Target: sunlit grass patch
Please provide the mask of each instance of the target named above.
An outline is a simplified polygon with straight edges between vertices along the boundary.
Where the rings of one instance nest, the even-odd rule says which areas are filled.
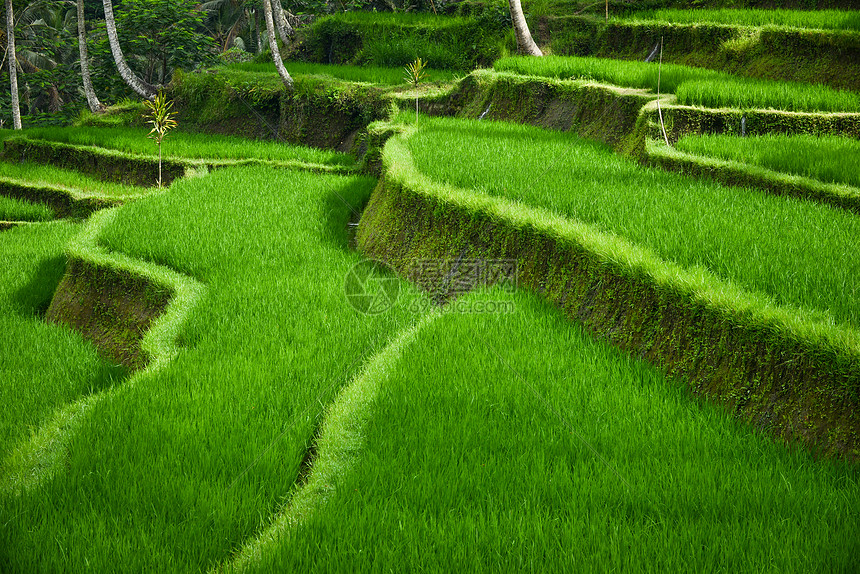
[[[804,176],[827,183],[842,183],[860,188],[860,141],[852,138],[833,136],[787,135],[770,134],[745,138],[723,135],[684,136],[675,145],[683,151],[751,164],[786,173]]]
[[[808,454],[777,444],[741,424],[717,406],[692,402],[683,387],[649,366],[593,338],[536,297],[492,291],[469,298],[514,301],[516,313],[497,315],[446,314],[424,327],[388,368],[374,408],[366,410],[360,448],[349,468],[338,468],[318,490],[316,507],[289,527],[287,534],[256,546],[256,559],[240,564],[253,572],[331,570],[359,564],[420,564],[429,571],[595,571],[615,568],[642,571],[709,570],[850,571],[858,548],[860,480],[856,467],[814,460]]]
[[[192,159],[255,159],[281,161],[296,161],[319,164],[351,165],[355,162],[349,155],[332,151],[317,149],[268,140],[253,140],[232,136],[174,131],[164,140],[163,147],[165,158]],[[33,138],[72,144],[102,147],[141,155],[158,156],[155,144],[147,138],[148,129],[128,127],[66,127],[62,128],[31,128],[14,134]]]
[[[855,239],[860,236],[860,219],[842,210],[788,198],[770,196],[755,190],[730,187],[646,168],[613,153],[609,148],[566,133],[552,132],[529,126],[429,118],[407,142],[419,171],[435,180],[491,196],[502,197],[578,220],[652,250],[661,258],[688,268],[704,268],[743,289],[768,295],[775,303],[804,310],[829,322],[844,323],[860,328],[860,258]]]
[[[47,206],[14,198],[6,197],[0,194],[0,221],[47,221],[53,219],[55,216],[54,212]]]
[[[663,64],[618,60],[605,58],[548,56],[541,58],[515,56],[499,59],[494,65],[495,70],[563,79],[586,79],[628,87],[648,89],[657,92],[659,87],[660,93],[675,93],[680,104],[710,107],[757,108],[771,108],[790,111],[860,112],[860,96],[853,92],[837,90],[821,85],[747,78],[716,71],[675,64]]]
[[[123,206],[101,237],[101,244],[114,253],[164,265],[202,281],[207,289],[179,336],[179,356],[156,373],[141,375],[93,407],[69,441],[63,471],[29,497],[11,497],[2,503],[0,543],[8,561],[25,570],[37,570],[63,563],[66,567],[166,571],[202,570],[224,559],[289,497],[325,406],[368,358],[416,317],[399,308],[377,316],[362,315],[351,307],[344,293],[344,278],[361,257],[347,250],[347,225],[376,183],[370,178],[327,176],[257,167],[222,169],[203,177],[176,181],[168,191]],[[63,550],[45,551],[51,540],[60,541]],[[28,517],[45,516],[36,524]]]

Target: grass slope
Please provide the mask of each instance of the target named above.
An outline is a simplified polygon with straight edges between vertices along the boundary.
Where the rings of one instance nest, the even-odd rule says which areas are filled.
[[[769,295],[777,304],[803,308],[826,320],[860,328],[860,286],[854,279],[860,275],[860,255],[855,248],[855,238],[860,236],[860,219],[841,210],[787,198],[774,197],[752,190],[727,187],[642,167],[600,145],[563,133],[545,131],[528,126],[445,119],[425,120],[424,124],[407,142],[419,170],[432,179],[491,196],[499,196],[578,220],[652,250],[660,257],[687,267],[704,267],[741,288]]]
[[[256,559],[230,565],[246,571],[379,571],[395,565],[415,565],[426,571],[707,571],[852,572],[858,544],[860,479],[857,469],[813,460],[803,452],[790,451],[743,427],[718,408],[691,402],[681,387],[648,366],[589,336],[552,308],[530,296],[492,292],[470,297],[472,302],[513,300],[516,313],[475,315],[451,313],[426,326],[388,367],[375,406],[361,412],[366,418],[360,433],[354,420],[343,426],[360,438],[354,462],[347,468],[340,467],[319,485],[314,512],[256,548]]]
[[[852,11],[834,10],[789,10],[775,9],[771,10],[741,9],[697,9],[691,10],[668,9],[634,12],[632,19],[651,20],[681,24],[689,24],[712,23],[759,27],[764,26],[774,26],[807,29],[814,29],[860,31],[860,14]]]
[[[146,193],[147,189],[133,186],[104,181],[75,171],[54,166],[28,162],[12,163],[0,161],[0,178],[8,178],[39,186],[60,186],[77,190],[87,195],[94,195],[114,197],[135,196]]]
[[[207,284],[207,291],[179,338],[182,349],[174,361],[155,373],[137,378],[91,408],[77,433],[68,440],[63,472],[38,489],[18,495],[4,495],[1,505],[0,561],[17,571],[72,569],[179,571],[200,570],[222,560],[289,496],[322,411],[362,361],[407,323],[405,310],[373,317],[360,315],[348,305],[343,292],[344,276],[361,257],[346,250],[346,223],[376,183],[369,178],[349,178],[261,168],[223,169],[206,177],[180,180],[164,193],[124,206],[101,238],[108,249],[179,270]]]
[[[338,79],[357,82],[365,82],[387,86],[406,85],[405,76],[405,71],[402,67],[350,66],[291,61],[284,63],[291,75],[300,76],[312,75],[317,76],[328,76]],[[248,72],[277,74],[274,63],[256,63],[250,62],[231,64],[225,67],[229,70]],[[425,69],[426,77],[423,81],[428,82],[445,82],[454,79],[455,75],[452,71],[437,70],[428,68]]]
[[[816,137],[807,135],[786,136],[777,134],[743,138],[721,135],[686,136],[679,140],[675,146],[683,151],[751,164],[776,171],[803,176],[827,183],[840,183],[860,187],[860,142],[851,138],[831,136]]]
[[[80,225],[62,222],[34,226],[23,226],[0,233],[0,258],[4,263],[0,269],[0,353],[0,401],[3,405],[3,415],[0,419],[0,462],[4,459],[14,443],[30,436],[54,409],[96,391],[113,385],[124,376],[124,370],[99,358],[94,347],[70,329],[46,323],[40,318],[48,306],[65,267],[64,246],[80,229]]]
[[[0,195],[0,221],[47,221],[53,219],[55,214],[49,207],[42,205]]]
[[[784,82],[740,77],[716,71],[675,64],[664,64],[660,67],[654,63],[617,60],[606,58],[547,56],[540,58],[513,56],[495,61],[494,69],[544,77],[589,79],[629,87],[649,89],[655,92],[675,93],[680,104],[718,108],[724,107],[743,108],[770,108],[792,111],[860,112],[860,96],[852,92],[832,89],[825,86],[793,82]]]
[[[255,141],[240,137],[172,131],[163,141],[163,153],[166,158],[189,159],[219,158],[224,159],[245,159],[249,158],[280,161],[299,161],[316,164],[351,165],[354,161],[350,156],[337,152],[292,145],[274,141]],[[32,128],[14,133],[10,130],[2,136],[24,135],[29,138],[41,139],[63,143],[107,148],[135,154],[157,156],[158,150],[154,142],[146,137],[150,130],[143,128],[120,127],[66,127],[62,128]]]

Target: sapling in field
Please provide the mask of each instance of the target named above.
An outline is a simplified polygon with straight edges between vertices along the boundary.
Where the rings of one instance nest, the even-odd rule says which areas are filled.
[[[164,138],[170,130],[176,127],[177,123],[174,119],[176,112],[171,110],[173,102],[167,100],[163,91],[159,91],[157,95],[151,100],[145,100],[144,103],[149,111],[148,116],[149,119],[147,123],[153,126],[147,137],[155,140],[158,146],[159,153],[158,174],[158,187],[162,187],[162,143]]]
[[[405,67],[406,72],[405,81],[413,86],[416,90],[416,123],[418,119],[418,110],[419,98],[417,90],[422,80],[423,80],[428,76],[424,70],[428,62],[422,60],[419,56],[414,61]]]

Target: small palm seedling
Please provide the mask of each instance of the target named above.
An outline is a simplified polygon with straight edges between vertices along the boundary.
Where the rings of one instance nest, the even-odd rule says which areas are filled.
[[[422,80],[423,80],[428,76],[424,70],[427,64],[426,61],[422,61],[421,57],[417,57],[414,61],[405,67],[406,73],[403,79],[417,90]],[[418,119],[418,109],[419,97],[416,90],[416,123]]]
[[[162,143],[169,131],[177,126],[177,122],[173,119],[177,113],[171,110],[173,102],[167,100],[163,91],[159,91],[157,95],[151,100],[145,100],[145,104],[149,112],[147,116],[149,118],[147,123],[153,126],[147,137],[154,140],[158,144],[159,156],[158,187],[162,187]]]

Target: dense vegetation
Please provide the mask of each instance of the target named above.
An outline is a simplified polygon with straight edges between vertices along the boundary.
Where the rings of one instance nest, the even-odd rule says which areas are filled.
[[[699,9],[691,10],[664,9],[660,10],[635,12],[633,17],[638,19],[657,20],[675,23],[694,24],[705,22],[751,26],[784,26],[805,29],[820,29],[860,31],[860,14],[854,11],[827,10],[813,11],[779,10],[743,10],[737,9],[707,10]]]
[[[677,147],[684,151],[747,163],[782,172],[808,177],[829,183],[834,182],[860,187],[860,172],[857,168],[860,163],[860,142],[850,138],[830,136],[815,137],[808,135],[769,135],[747,138],[740,138],[721,135],[686,136],[677,142]]]
[[[429,571],[565,570],[705,570],[723,567],[744,572],[766,565],[788,573],[812,570],[847,571],[853,566],[847,548],[859,548],[852,533],[860,524],[851,509],[860,502],[860,484],[852,470],[813,463],[801,452],[790,453],[739,427],[715,408],[690,404],[682,392],[653,368],[597,341],[532,296],[494,292],[472,295],[469,302],[512,301],[515,313],[475,315],[448,313],[422,329],[399,357],[389,362],[374,406],[360,423],[361,447],[348,466],[311,480],[312,504],[267,531],[263,541],[248,548],[250,571],[297,570],[337,570],[345,564],[368,563],[371,570],[393,564],[420,564]]]
[[[853,246],[854,238],[860,236],[860,221],[856,216],[828,207],[764,194],[757,190],[734,188],[645,168],[605,147],[564,133],[550,132],[527,126],[434,118],[408,140],[418,169],[436,180],[492,196],[500,196],[579,220],[653,250],[661,257],[688,267],[700,266],[748,290],[766,293],[778,303],[830,315],[837,321],[860,328],[860,285],[853,278],[860,276],[860,258]]]
[[[100,0],[86,0],[95,86],[109,113],[81,113],[75,127],[57,127],[82,109],[72,3],[16,1],[25,130],[0,129],[0,474],[0,571],[490,571],[707,571],[854,572],[860,547],[860,280],[858,212],[816,202],[815,185],[848,196],[860,185],[858,140],[819,133],[856,133],[858,116],[820,112],[860,112],[860,94],[811,84],[757,80],[698,67],[588,57],[500,57],[516,50],[504,1],[300,0],[283,5],[297,34],[281,47],[296,84],[289,91],[271,60],[260,1],[117,0],[119,35],[135,74],[166,87],[181,116],[163,143],[164,160],[179,166],[170,186],[155,188],[104,182],[133,164],[139,186],[151,183],[160,154],[109,53]],[[677,0],[611,1],[612,21],[731,22],[794,34],[797,26],[848,39],[859,29],[856,13],[728,11],[772,0],[706,0],[692,17]],[[719,176],[711,157],[813,179],[804,192],[780,174],[722,184],[688,174]],[[591,10],[584,23],[602,25],[603,3],[539,0],[525,4],[528,15]],[[472,254],[513,253],[515,278],[494,287],[474,278],[490,263]],[[702,165],[682,175],[656,168],[656,148]],[[419,55],[432,66],[408,91],[403,66]],[[594,81],[670,94],[658,109],[651,94],[554,78]],[[785,4],[840,6],[847,0],[795,0]],[[748,121],[753,130],[790,133],[738,137]],[[373,241],[407,260],[378,257]],[[673,123],[664,143],[657,116]],[[8,94],[0,90],[0,114],[8,115]],[[500,116],[544,127],[489,121]]]
[[[852,92],[836,90],[824,86],[790,82],[780,82],[745,78],[710,70],[674,64],[662,64],[626,61],[603,58],[549,56],[541,58],[517,56],[499,59],[493,66],[496,70],[556,78],[581,78],[618,85],[677,94],[679,103],[706,107],[767,108],[796,111],[860,112],[860,96]]]

